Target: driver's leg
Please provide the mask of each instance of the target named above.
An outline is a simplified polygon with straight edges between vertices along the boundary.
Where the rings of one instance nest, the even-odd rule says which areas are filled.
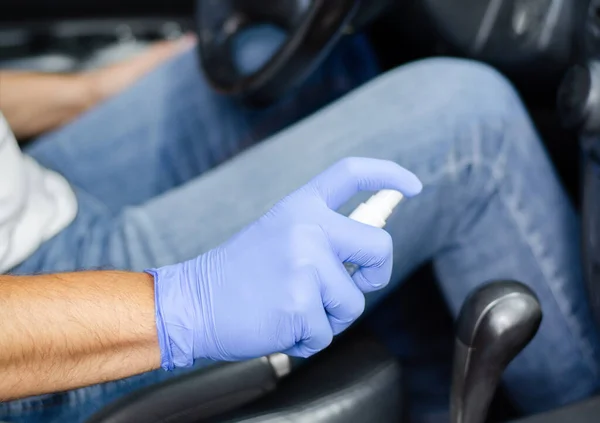
[[[367,156],[394,160],[418,174],[426,185],[422,195],[403,203],[387,227],[396,241],[394,282],[398,283],[418,265],[433,258],[442,288],[454,314],[470,289],[492,278],[515,278],[532,286],[544,304],[545,316],[538,336],[508,369],[505,379],[509,391],[523,411],[532,412],[547,409],[585,397],[598,388],[598,339],[586,302],[579,261],[577,219],[519,99],[508,83],[494,71],[478,63],[439,59],[412,64],[390,72],[312,117],[245,152],[206,175],[137,207],[130,207],[115,218],[103,216],[78,221],[35,253],[39,263],[59,263],[71,269],[105,266],[137,270],[190,258],[219,244],[266,211],[276,201],[343,156]],[[104,404],[115,386],[108,385],[105,393],[94,388],[78,391],[68,409],[81,415]],[[35,271],[35,261],[16,271]]]
[[[211,173],[129,212],[114,228],[127,228],[146,245],[156,246],[151,263],[168,263],[191,257],[222,242],[267,210],[274,202],[340,158],[348,156],[364,156],[391,159],[414,171],[426,184],[423,193],[401,205],[388,227],[396,242],[394,281],[398,282],[425,261],[433,258],[441,286],[454,315],[470,290],[491,279],[506,278],[521,280],[534,288],[543,303],[545,317],[537,337],[509,367],[504,378],[514,401],[526,412],[540,411],[583,398],[598,389],[600,380],[598,335],[591,319],[580,268],[579,229],[574,209],[565,195],[521,101],[503,77],[484,65],[441,58],[408,65],[385,75],[310,118],[224,164]]]
[[[91,110],[73,122],[34,141],[26,151],[43,165],[60,173],[83,195],[96,204],[97,208],[116,214],[125,206],[140,204],[199,175],[341,96],[377,75],[378,69],[374,53],[364,35],[359,34],[342,40],[325,61],[300,88],[269,108],[262,110],[246,108],[234,100],[214,93],[203,76],[195,48],[169,61],[142,78],[124,92]],[[240,51],[240,64],[248,66],[259,58],[269,58],[278,33],[261,31],[253,36]]]

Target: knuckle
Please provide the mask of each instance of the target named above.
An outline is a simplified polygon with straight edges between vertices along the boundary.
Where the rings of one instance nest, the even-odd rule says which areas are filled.
[[[310,223],[297,223],[290,226],[288,236],[286,242],[291,255],[290,260],[291,266],[294,271],[303,274],[316,274],[316,264],[320,256],[326,241],[326,235],[323,230],[319,225]]]
[[[307,314],[310,307],[307,301],[300,299],[292,298],[285,306],[285,313],[297,319],[304,320]]]
[[[358,292],[357,298],[348,306],[349,310],[349,314],[352,320],[353,321],[357,320],[364,313],[366,305],[366,301],[364,295]]]
[[[316,287],[318,282],[319,274],[319,270],[317,264],[307,256],[305,257],[307,258],[298,260],[294,264],[294,272],[298,277],[299,282],[298,285],[299,289],[308,289],[308,286],[312,286]]]
[[[319,346],[322,350],[323,349],[327,348],[333,341],[333,331],[329,329],[323,328],[322,333],[318,335],[320,342],[321,345]]]
[[[323,233],[322,228],[318,224],[306,222],[296,222],[290,225],[289,232],[291,241],[300,242],[313,241],[317,238],[322,237]]]
[[[306,280],[306,278],[300,278],[307,275],[311,277],[315,270],[310,250],[305,248],[301,249],[295,246],[291,255],[288,261],[288,270],[291,274],[293,276]]]
[[[295,316],[302,317],[306,316],[309,311],[314,308],[314,298],[315,296],[311,289],[306,287],[304,283],[298,283],[291,287],[286,303],[283,304],[289,313]]]

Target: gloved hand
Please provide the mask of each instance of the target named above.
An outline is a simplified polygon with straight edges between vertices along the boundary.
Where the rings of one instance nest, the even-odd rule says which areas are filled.
[[[392,162],[372,159],[351,158],[340,161],[303,187],[282,200],[261,218],[223,245],[191,261],[148,271],[154,275],[157,324],[161,353],[161,366],[166,369],[189,366],[199,357],[222,361],[233,361],[258,357],[282,351],[293,356],[308,357],[327,347],[334,336],[347,328],[362,314],[365,304],[364,293],[383,288],[389,283],[392,267],[392,240],[387,232],[357,222],[333,212],[360,190],[396,189],[409,197],[418,194],[423,187],[416,176]],[[344,267],[343,262],[356,263],[360,268],[351,279]]]

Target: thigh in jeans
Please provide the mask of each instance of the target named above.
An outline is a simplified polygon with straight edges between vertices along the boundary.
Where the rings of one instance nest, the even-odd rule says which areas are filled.
[[[177,186],[227,160],[246,148],[293,123],[377,75],[377,67],[373,52],[365,36],[359,34],[344,40],[318,70],[300,88],[278,103],[265,110],[252,110],[214,92],[203,78],[194,49],[162,65],[119,95],[100,105],[65,127],[43,136],[32,144],[26,151],[42,164],[61,173],[72,184],[104,205],[108,212],[115,214],[128,205],[136,205]],[[268,39],[253,40],[253,55],[267,54],[270,47]]]
[[[508,83],[494,71],[480,64],[444,59],[416,63],[388,73],[304,121],[241,154],[207,174],[136,207],[128,207],[116,217],[89,222],[89,231],[71,237],[61,234],[62,241],[83,250],[84,261],[73,260],[72,267],[86,266],[88,262],[103,262],[118,268],[141,269],[193,257],[221,243],[267,210],[276,201],[342,157],[365,156],[393,160],[417,173],[426,185],[422,195],[403,203],[387,226],[395,241],[394,282],[398,283],[417,266],[429,260],[435,261],[441,287],[454,313],[470,290],[489,279],[511,277],[529,284],[541,297],[546,316],[538,337],[509,369],[505,379],[507,387],[524,411],[538,411],[585,397],[598,387],[598,342],[585,301],[578,260],[577,218],[561,188],[521,102]],[[89,249],[88,236],[104,248]],[[377,301],[376,296],[368,299],[371,306]]]
[[[531,286],[540,298],[546,315],[535,341],[509,366],[504,379],[509,392],[522,411],[537,412],[584,398],[599,388],[599,340],[586,299],[580,266],[578,218],[562,188],[520,98],[506,80],[494,70],[478,63],[446,59],[434,59],[401,67],[364,86],[314,116],[263,142],[204,176],[129,211],[127,219],[119,223],[122,233],[127,229],[130,257],[137,266],[153,263],[170,263],[191,257],[218,245],[264,213],[278,200],[339,159],[349,156],[364,156],[393,160],[416,173],[426,185],[421,195],[402,204],[387,226],[395,241],[394,282],[398,283],[419,265],[433,259],[441,288],[454,315],[470,291],[491,279],[514,278]],[[144,251],[137,256],[139,239],[143,241]],[[368,299],[372,307],[378,297]]]

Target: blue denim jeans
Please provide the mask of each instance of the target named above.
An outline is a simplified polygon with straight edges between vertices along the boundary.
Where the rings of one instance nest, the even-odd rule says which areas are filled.
[[[388,291],[368,299],[371,306],[419,266],[432,260],[446,302],[455,316],[469,291],[489,280],[507,278],[520,280],[535,289],[546,313],[538,335],[508,368],[503,381],[510,396],[524,412],[538,412],[583,398],[598,390],[600,379],[600,343],[587,306],[581,272],[577,215],[562,189],[537,134],[517,94],[504,78],[483,64],[453,59],[430,59],[403,66],[373,80],[307,118],[300,118],[371,77],[375,72],[372,56],[363,39],[356,39],[337,50],[324,67],[293,97],[266,111],[253,111],[212,93],[199,75],[192,54],[183,55],[137,83],[134,87],[61,130],[43,137],[26,151],[43,164],[62,173],[75,187],[81,210],[72,225],[45,244],[14,272],[20,274],[106,268],[139,270],[185,260],[217,246],[270,208],[276,201],[342,157],[363,156],[394,160],[415,172],[425,184],[423,193],[400,207],[387,225],[396,245],[392,285]],[[36,422],[82,421],[91,413],[127,392],[174,375],[159,371],[122,381],[1,405],[0,420]],[[414,403],[415,414],[422,419],[446,411],[447,382],[426,371],[412,373],[409,387],[428,387],[436,400]],[[418,348],[399,333],[387,333],[388,340]],[[341,211],[345,211],[362,198],[357,198]]]

